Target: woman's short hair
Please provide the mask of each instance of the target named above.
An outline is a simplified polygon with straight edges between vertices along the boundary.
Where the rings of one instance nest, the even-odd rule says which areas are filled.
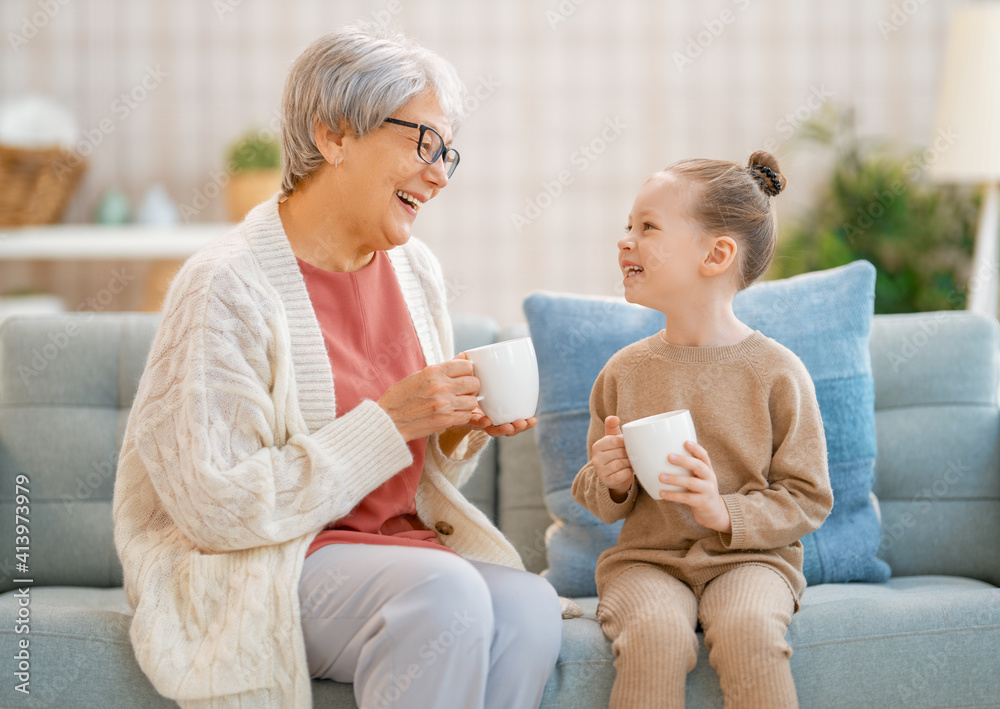
[[[338,132],[345,122],[356,136],[363,136],[378,128],[387,117],[411,100],[428,90],[433,91],[455,132],[462,116],[465,89],[454,68],[449,62],[395,30],[373,21],[361,21],[327,34],[314,41],[294,62],[287,77],[283,93],[281,132],[283,177],[281,191],[287,196],[325,161],[315,142],[314,121],[317,117],[326,126]]]

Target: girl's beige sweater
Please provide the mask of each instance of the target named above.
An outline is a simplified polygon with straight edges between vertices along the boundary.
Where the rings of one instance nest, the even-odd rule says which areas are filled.
[[[624,423],[671,410],[690,409],[698,442],[708,453],[732,522],[732,534],[723,534],[697,525],[690,508],[684,504],[653,499],[634,482],[625,501],[615,504],[590,461],[576,476],[572,490],[575,499],[607,524],[625,518],[617,545],[601,554],[595,575],[599,593],[614,576],[635,563],[653,563],[692,586],[702,585],[738,564],[755,563],[772,567],[785,579],[797,601],[806,584],[802,571],[802,537],[818,528],[832,509],[833,497],[828,475],[825,438],[814,386],[804,365],[793,352],[757,331],[735,345],[715,347],[681,347],[668,343],[660,333],[629,346],[614,355],[599,375],[592,390],[588,451],[605,433],[604,418],[615,414]]]
[[[250,212],[245,221],[189,259],[172,282],[124,434],[114,493],[115,541],[124,571],[124,585],[134,613],[130,634],[137,661],[159,692],[186,707],[313,707],[300,620],[297,587],[307,546],[326,523],[344,516],[371,491],[411,462],[410,451],[388,415],[372,400],[335,419],[335,384],[323,339],[301,274],[279,219],[276,196]],[[440,541],[469,558],[523,569],[518,553],[488,519],[459,492],[488,436],[474,431],[451,457],[443,455],[436,436],[429,438],[424,470],[416,496],[417,511],[425,526],[452,531]],[[440,267],[425,245],[414,239],[389,253],[428,365],[453,357],[452,333]]]

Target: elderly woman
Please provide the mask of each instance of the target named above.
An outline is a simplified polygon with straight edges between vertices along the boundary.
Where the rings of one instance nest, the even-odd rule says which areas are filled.
[[[311,708],[310,677],[352,682],[359,707],[537,707],[561,645],[560,606],[547,581],[526,571],[511,543],[458,491],[490,436],[513,435],[533,426],[534,418],[494,427],[476,406],[479,383],[468,360],[454,354],[441,269],[427,248],[410,236],[418,211],[448,183],[460,159],[450,142],[461,111],[461,86],[450,64],[402,37],[360,24],[322,37],[296,59],[283,97],[283,183],[281,193],[252,210],[241,224],[190,259],[174,280],[125,431],[114,496],[115,536],[134,617],[130,631],[137,660],[158,691],[185,706]]]

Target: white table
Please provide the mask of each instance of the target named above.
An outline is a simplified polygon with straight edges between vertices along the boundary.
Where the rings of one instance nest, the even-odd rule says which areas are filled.
[[[0,229],[0,260],[170,260],[185,259],[206,244],[225,233],[232,225],[228,223],[204,223],[159,227],[136,225],[107,226],[86,224],[76,225],[72,224]]]
[[[160,300],[168,282],[177,269],[178,263],[229,230],[233,224],[218,222],[158,227],[139,225],[110,226],[87,224],[68,224],[11,228],[0,228],[0,263],[27,262],[51,262],[144,261],[152,262],[144,278],[141,309],[158,309]]]

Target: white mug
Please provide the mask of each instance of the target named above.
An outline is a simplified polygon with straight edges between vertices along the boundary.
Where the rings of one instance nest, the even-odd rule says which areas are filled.
[[[526,337],[497,343],[468,350],[464,353],[473,364],[474,374],[480,381],[479,405],[495,426],[534,416],[537,404],[539,388],[538,366],[531,339]]]
[[[692,455],[684,447],[684,441],[697,442],[693,421],[689,410],[677,410],[647,417],[626,423],[621,427],[628,457],[633,471],[648,494],[656,500],[662,500],[659,494],[661,490],[684,491],[681,487],[662,483],[659,478],[660,474],[691,475],[689,470],[668,462],[669,454]]]

